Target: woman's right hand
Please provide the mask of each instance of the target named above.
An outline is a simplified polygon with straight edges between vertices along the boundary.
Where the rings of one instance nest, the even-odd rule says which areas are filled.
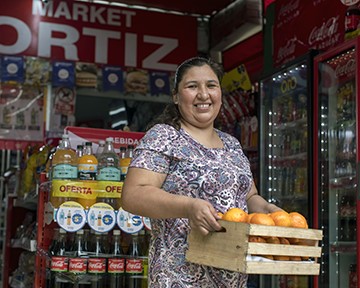
[[[222,229],[222,227],[217,220],[221,219],[214,207],[207,201],[200,199],[192,199],[188,207],[187,212],[191,228],[199,231],[202,235],[206,236],[209,232],[218,231]]]

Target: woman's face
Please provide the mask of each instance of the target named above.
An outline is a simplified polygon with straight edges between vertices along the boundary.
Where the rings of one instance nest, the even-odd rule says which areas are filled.
[[[184,125],[189,124],[196,127],[201,128],[212,126],[220,110],[222,104],[221,99],[222,95],[219,81],[216,75],[208,65],[204,65],[200,67],[195,66],[186,71],[178,87],[178,91],[173,97],[174,102],[177,103]]]

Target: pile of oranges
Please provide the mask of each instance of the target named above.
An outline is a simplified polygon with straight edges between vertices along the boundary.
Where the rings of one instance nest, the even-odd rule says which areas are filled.
[[[235,222],[243,222],[253,224],[276,226],[291,227],[308,229],[307,219],[303,215],[298,212],[291,212],[289,213],[283,210],[281,210],[267,214],[263,213],[253,213],[249,214],[240,208],[231,208],[224,213],[225,214],[218,213],[222,220],[230,221]]]
[[[288,212],[281,210],[267,214],[263,213],[251,213],[249,214],[240,208],[231,208],[223,214],[218,213],[222,220],[230,221],[235,222],[242,222],[252,224],[264,225],[271,226],[275,226],[290,227],[308,229],[308,224],[306,218],[302,214],[298,212]],[[276,244],[280,244],[289,245],[293,244],[298,245],[311,245],[311,243],[307,243],[306,240],[295,238],[270,237],[258,236],[254,236],[250,235],[249,238],[249,242],[267,243]],[[295,261],[308,260],[297,256],[294,257],[290,256],[276,256],[268,255],[263,257],[269,258],[273,260],[288,260]]]

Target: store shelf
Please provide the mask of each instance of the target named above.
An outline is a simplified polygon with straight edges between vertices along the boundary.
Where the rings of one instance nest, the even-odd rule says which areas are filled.
[[[20,239],[11,239],[11,247],[14,248],[20,248],[31,252],[35,252],[36,250],[37,244],[36,240],[26,239],[27,238],[24,238]]]
[[[335,242],[330,245],[330,251],[333,253],[356,253],[356,242],[354,241],[344,242],[346,241],[337,241],[339,242]]]
[[[78,95],[87,96],[100,97],[105,98],[103,97],[109,98],[120,99],[137,101],[154,102],[164,103],[168,103],[173,99],[168,95],[151,95],[149,94],[145,95],[133,93],[121,93],[118,91],[100,91],[95,89],[83,88],[79,88],[78,87],[77,92]]]

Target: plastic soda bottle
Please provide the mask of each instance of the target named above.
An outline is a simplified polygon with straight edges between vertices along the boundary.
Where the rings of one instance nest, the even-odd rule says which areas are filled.
[[[95,155],[97,158],[98,160],[99,158],[99,157],[103,151],[105,147],[105,141],[103,140],[99,140],[98,145],[98,147],[95,153]]]
[[[110,137],[106,139],[106,143],[103,151],[99,157],[99,164],[98,171],[97,180],[104,181],[120,181],[119,158],[114,149],[113,145],[113,141],[114,141],[112,137]]]
[[[76,153],[71,147],[68,134],[64,134],[62,137],[61,143],[58,148],[53,155],[52,160],[52,180],[73,180],[77,179],[78,170],[77,165],[77,158]],[[50,201],[55,208],[59,207],[62,203],[68,200],[68,196],[59,196],[57,191],[52,190],[50,198]]]
[[[83,154],[78,160],[78,178],[81,180],[95,180],[96,178],[97,171],[98,165],[98,161],[94,154],[93,153],[92,146],[92,142],[86,142],[85,145]]]
[[[97,180],[102,181],[108,181],[119,182],[120,180],[119,158],[113,147],[113,141],[114,141],[112,137],[108,137],[106,140],[105,146],[103,151],[99,157],[99,164],[98,169]],[[99,191],[97,201],[107,203],[115,209],[119,209],[121,204],[120,203],[120,198],[114,197],[110,197],[115,195],[113,194],[107,195],[107,191]]]
[[[77,179],[77,158],[76,153],[71,147],[69,137],[66,133],[62,137],[61,143],[59,147],[54,154],[52,160],[52,179],[65,179],[69,180],[73,179]]]
[[[120,159],[121,179],[123,182],[126,177],[127,172],[132,158],[133,156],[133,152],[134,146],[132,145],[128,145],[126,151],[126,153],[124,158],[120,158]]]

